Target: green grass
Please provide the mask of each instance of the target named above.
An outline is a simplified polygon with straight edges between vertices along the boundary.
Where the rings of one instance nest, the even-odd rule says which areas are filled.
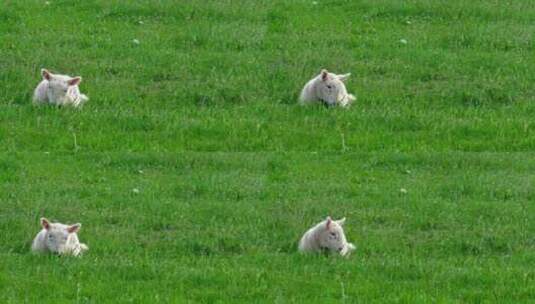
[[[424,1],[367,0],[271,1],[252,0],[232,1],[53,1],[8,0],[0,3],[0,303],[154,303],[183,302],[220,303],[535,303],[535,104],[535,1]],[[300,234],[327,215],[347,218],[346,235],[359,249],[350,259],[319,255],[303,256],[295,251]],[[82,222],[81,238],[91,249],[82,259],[30,255],[30,242],[39,229],[40,216],[67,223]],[[31,96],[43,66],[57,72],[83,76],[81,90],[92,99],[82,110],[32,107]],[[359,98],[350,110],[298,106],[295,102],[302,85],[323,67],[338,73],[352,72],[347,88]]]

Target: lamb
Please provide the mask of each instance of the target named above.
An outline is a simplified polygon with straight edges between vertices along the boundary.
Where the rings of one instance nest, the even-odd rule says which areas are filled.
[[[354,95],[348,93],[344,83],[351,74],[349,73],[341,75],[330,73],[327,70],[323,69],[319,75],[309,81],[304,87],[299,98],[299,102],[303,105],[316,102],[321,101],[330,106],[339,105],[343,107],[348,107],[356,99]]]
[[[347,257],[350,253],[356,249],[355,245],[347,242],[342,226],[345,222],[345,218],[338,220],[332,220],[331,217],[327,217],[326,219],[308,230],[301,239],[298,247],[299,251],[304,253],[309,252],[319,252],[325,250],[332,252],[337,252],[342,256]]]
[[[77,233],[81,227],[80,223],[72,225],[66,225],[59,223],[51,223],[47,218],[41,218],[40,223],[43,228],[37,235],[33,241],[32,247],[32,251],[36,253],[54,253],[62,255],[68,255],[79,256],[85,251],[89,249],[87,245],[80,243],[78,238]]]
[[[33,103],[37,105],[42,104],[69,105],[76,107],[81,107],[89,98],[85,95],[81,93],[78,86],[82,79],[80,76],[75,77],[71,77],[67,75],[53,74],[46,69],[42,69],[41,72],[43,79],[34,90]]]

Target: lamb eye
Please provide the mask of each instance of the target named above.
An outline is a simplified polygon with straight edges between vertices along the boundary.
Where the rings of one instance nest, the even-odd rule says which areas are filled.
[[[48,235],[48,236],[51,240],[53,237],[53,235]]]
[[[327,85],[327,88],[330,89],[333,87],[331,85]]]
[[[337,236],[336,233],[331,233],[330,232],[331,236],[336,237]]]

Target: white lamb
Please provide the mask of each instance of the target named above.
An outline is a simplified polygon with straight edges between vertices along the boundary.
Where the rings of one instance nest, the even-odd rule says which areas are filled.
[[[45,218],[41,218],[40,222],[43,228],[37,235],[33,241],[32,248],[32,252],[43,253],[56,253],[62,255],[69,255],[78,256],[88,249],[87,245],[80,243],[78,238],[77,233],[81,227],[80,223],[72,225],[66,225],[59,223],[52,223]]]
[[[323,221],[311,228],[304,234],[299,243],[299,251],[304,252],[319,252],[325,250],[332,252],[337,252],[343,256],[348,256],[356,248],[352,243],[348,243],[345,236],[342,226],[345,222],[345,218],[338,220],[333,220],[329,217],[328,217]]]
[[[299,97],[299,101],[302,105],[320,101],[325,103],[330,106],[339,105],[343,107],[347,107],[356,99],[354,95],[348,93],[344,83],[351,74],[349,73],[341,75],[330,73],[327,70],[323,69],[319,75],[309,81],[304,87]]]
[[[82,79],[80,76],[75,77],[71,77],[67,75],[53,74],[46,69],[42,69],[41,72],[43,79],[35,89],[33,99],[34,104],[44,104],[67,105],[71,105],[75,107],[79,107],[89,100],[87,96],[81,93],[78,86]]]

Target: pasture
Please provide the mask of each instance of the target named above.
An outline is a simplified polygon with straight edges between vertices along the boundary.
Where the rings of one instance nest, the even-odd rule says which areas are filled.
[[[400,303],[535,303],[535,23],[535,1],[329,0],[112,1],[104,0],[68,1],[4,0],[0,5],[0,303]],[[79,238],[91,248],[82,258],[31,255],[30,246],[42,216],[66,223],[82,222]],[[297,254],[297,243],[303,232],[327,216],[346,217],[346,238],[356,244],[358,250],[348,259],[333,256]],[[91,98],[82,109],[31,106],[31,98],[42,68],[83,78],[80,89]],[[298,91],[323,68],[336,73],[352,73],[346,88],[358,98],[350,109],[297,106]]]

